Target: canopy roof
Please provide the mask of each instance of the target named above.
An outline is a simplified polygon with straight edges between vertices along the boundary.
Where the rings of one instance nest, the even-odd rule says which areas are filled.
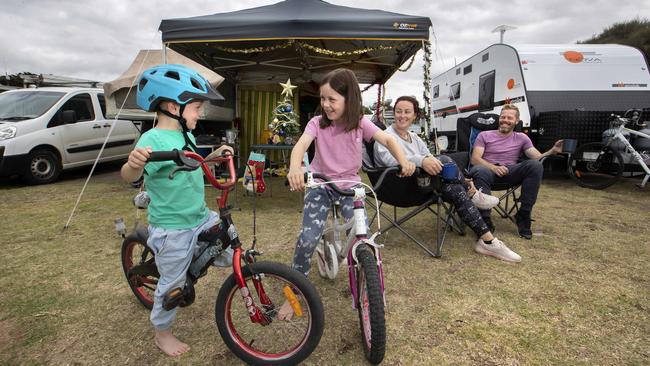
[[[320,0],[286,0],[275,4],[233,12],[186,18],[161,20],[160,29],[163,42],[170,48],[239,83],[274,83],[290,77],[297,82],[319,81],[321,76],[337,67],[346,67],[352,69],[362,83],[384,83],[406,61],[415,54],[429,36],[430,18],[406,15],[377,10],[362,9],[333,5]]]
[[[137,81],[140,76],[141,72],[149,68],[163,63],[162,50],[140,50],[131,64],[117,79],[107,82],[103,85],[106,97],[109,97],[116,91],[123,88],[129,88],[136,85]],[[192,68],[198,72],[216,88],[224,80],[223,77],[201,65],[173,51],[167,52],[167,63],[184,65]]]
[[[103,84],[104,92],[106,97],[107,117],[112,118],[119,114],[120,118],[131,119],[153,119],[154,113],[141,111],[136,102],[136,89],[130,89],[136,85],[141,73],[149,68],[163,63],[162,49],[156,50],[140,50],[128,68],[116,79]],[[184,65],[194,69],[216,88],[224,81],[223,77],[207,68],[173,51],[167,51],[167,63]],[[204,112],[201,118],[212,120],[231,120],[234,112],[230,109],[206,103],[204,107]]]

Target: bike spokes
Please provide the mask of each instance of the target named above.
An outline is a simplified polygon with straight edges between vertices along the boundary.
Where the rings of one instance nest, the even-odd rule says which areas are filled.
[[[225,312],[227,333],[239,346],[260,357],[267,355],[272,358],[293,354],[301,348],[311,331],[313,316],[302,292],[285,279],[274,273],[258,273],[259,279],[249,276],[245,280],[247,285],[251,290],[249,294],[253,304],[244,304],[237,288],[232,288],[227,298]],[[280,309],[285,302],[288,302],[293,312],[287,319],[280,319]],[[250,319],[254,312],[258,312],[266,321],[254,322]]]
[[[122,266],[130,287],[136,297],[143,305],[149,309],[153,307],[153,303],[154,293],[158,282],[159,274],[156,267],[154,256],[150,249],[145,244],[133,238],[129,237],[124,242],[122,248]]]

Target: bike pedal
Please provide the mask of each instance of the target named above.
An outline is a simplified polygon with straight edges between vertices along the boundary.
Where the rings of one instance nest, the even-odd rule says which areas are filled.
[[[169,311],[175,308],[180,305],[183,300],[183,289],[179,288],[175,288],[170,291],[164,295],[163,299],[163,303],[162,308]]]

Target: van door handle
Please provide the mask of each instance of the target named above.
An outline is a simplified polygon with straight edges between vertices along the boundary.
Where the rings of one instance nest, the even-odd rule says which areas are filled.
[[[103,127],[108,128],[112,127],[111,126],[111,125],[107,123],[103,125]]]
[[[101,128],[101,126],[97,124],[96,124],[91,128],[96,129]]]

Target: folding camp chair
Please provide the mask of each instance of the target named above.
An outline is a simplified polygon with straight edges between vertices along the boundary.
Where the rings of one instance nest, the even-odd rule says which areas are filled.
[[[432,177],[423,172],[409,177],[399,177],[397,173],[391,173],[387,174],[381,186],[375,193],[380,204],[377,208],[373,197],[367,198],[367,205],[377,210],[368,223],[371,225],[378,213],[389,222],[389,225],[382,225],[382,233],[394,228],[398,230],[430,255],[437,258],[441,257],[441,252],[448,229],[457,231],[460,235],[464,235],[464,225],[458,218],[453,205],[443,201],[439,191],[442,181],[437,177]],[[436,223],[436,241],[435,248],[431,248],[421,240],[417,239],[402,226],[403,224],[423,211],[429,211],[434,215]],[[363,169],[368,176],[371,183],[375,185],[380,175],[386,169],[374,166],[373,151],[374,141],[365,145]],[[393,207],[393,213],[392,217],[381,210],[384,203]],[[409,212],[399,217],[397,215],[397,208],[412,208]]]
[[[470,168],[471,156],[471,152],[475,141],[479,133],[483,131],[498,129],[499,115],[495,114],[475,113],[465,118],[458,118],[457,123],[456,145],[458,152],[466,152],[468,164],[464,166],[466,175]],[[502,218],[507,218],[516,224],[515,216],[520,208],[521,184],[512,185],[496,183],[491,186],[491,191],[501,191],[505,192],[498,196],[499,204],[493,208]],[[521,130],[521,120],[515,128],[516,132]]]

